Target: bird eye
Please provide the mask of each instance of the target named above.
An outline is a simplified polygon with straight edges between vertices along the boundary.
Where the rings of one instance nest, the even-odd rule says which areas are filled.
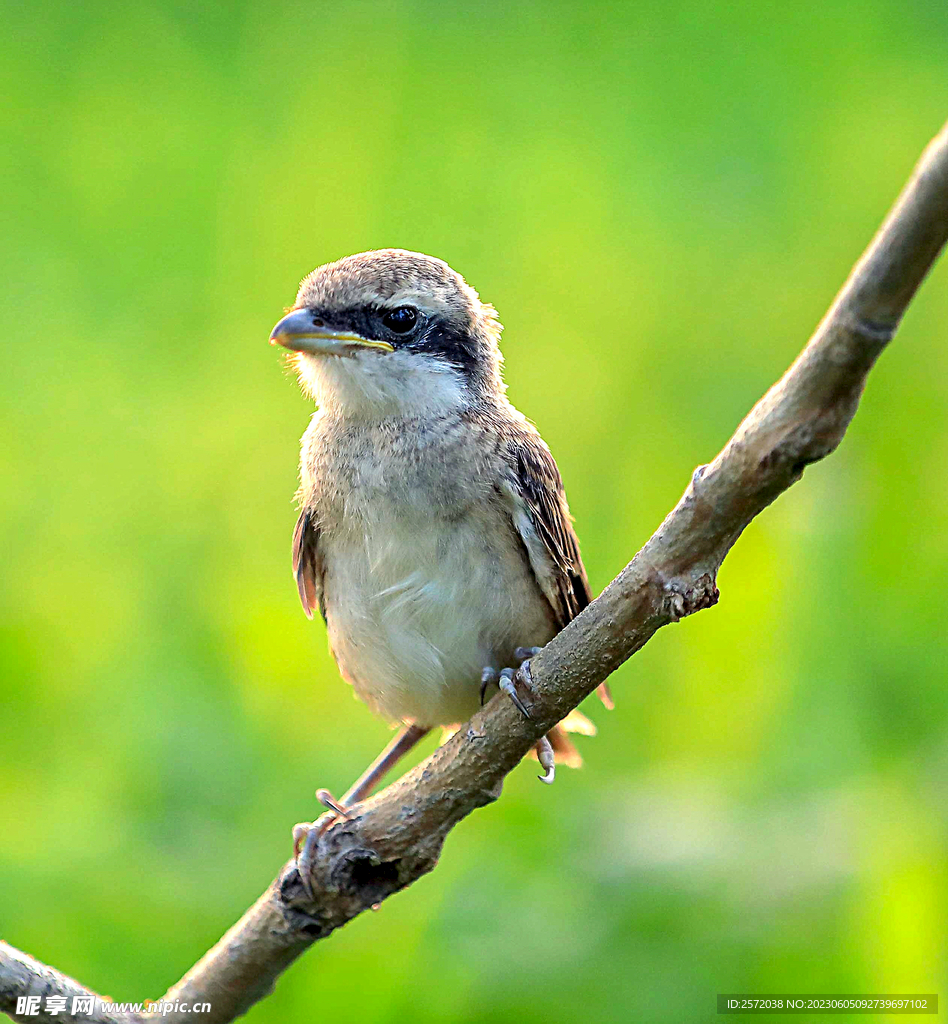
[[[383,324],[390,330],[398,334],[406,334],[414,328],[418,320],[418,311],[410,306],[402,306],[385,313],[382,318]]]

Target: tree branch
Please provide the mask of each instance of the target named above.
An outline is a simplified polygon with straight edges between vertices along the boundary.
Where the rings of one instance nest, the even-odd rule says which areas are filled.
[[[29,1020],[35,1024],[52,1024],[63,1021],[74,1021],[80,1018],[71,1012],[74,997],[92,999],[94,1010],[90,1013],[83,1013],[81,1019],[89,1024],[130,1024],[137,1019],[127,1014],[114,1014],[102,1009],[104,998],[63,973],[40,962],[10,946],[6,942],[0,941],[0,1009],[15,1019]],[[45,1011],[45,999],[50,996],[67,998],[66,1012],[50,1014]],[[16,1015],[17,999],[37,998],[36,1012],[21,1016]]]
[[[449,829],[474,810],[498,798],[504,778],[537,741],[660,628],[717,602],[716,576],[726,554],[752,519],[801,477],[805,466],[834,451],[854,414],[869,370],[895,331],[908,304],[948,238],[948,124],[926,150],[902,194],[799,358],[752,410],[711,465],[699,467],[678,504],[618,578],[530,662],[535,699],[529,721],[506,698],[496,697],[432,756],[374,798],[359,805],[357,816],[336,824],[321,837],[309,879],[313,897],[307,897],[294,861],[289,861],[258,901],[164,998],[184,1002],[210,1001],[213,1009],[200,1019],[217,1024],[231,1020],[266,995],[289,964],[314,942],[433,869]],[[0,1010],[12,1011],[8,965],[0,956]],[[181,1022],[189,1015],[170,1013],[162,1019]]]

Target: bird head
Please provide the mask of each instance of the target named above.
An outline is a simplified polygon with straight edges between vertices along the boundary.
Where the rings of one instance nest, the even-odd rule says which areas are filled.
[[[499,338],[501,327],[493,307],[481,302],[476,292],[443,261],[426,255],[393,248],[352,255],[318,268],[302,280],[294,307],[275,325],[269,340],[290,350],[301,384],[323,409],[333,408],[352,414],[420,415],[463,408],[493,393],[501,393]]]

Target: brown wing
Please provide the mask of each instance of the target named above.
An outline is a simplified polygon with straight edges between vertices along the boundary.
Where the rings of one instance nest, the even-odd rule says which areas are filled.
[[[557,625],[561,629],[590,603],[592,596],[569,511],[564,488],[555,460],[538,434],[524,431],[510,448],[510,462],[514,475],[512,483],[513,501],[522,504],[533,532],[525,529],[520,516],[515,513],[514,520],[540,587],[553,609]],[[611,708],[613,704],[607,685],[603,683],[597,690],[604,704]]]
[[[293,570],[304,611],[309,618],[313,618],[313,611],[317,606],[325,621],[325,608],[323,600],[323,568],[319,550],[319,530],[311,511],[304,508],[299,517],[294,530],[292,552]]]
[[[578,542],[569,513],[562,481],[554,459],[539,437],[527,436],[519,439],[514,452],[517,491],[529,514],[530,521],[543,546],[547,559],[542,577],[537,579],[553,608],[558,627],[562,628],[578,614],[591,601],[591,593],[579,550]]]

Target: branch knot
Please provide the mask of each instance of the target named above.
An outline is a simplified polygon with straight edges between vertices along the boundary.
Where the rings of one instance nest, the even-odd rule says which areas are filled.
[[[690,585],[677,578],[664,581],[664,611],[670,622],[675,622],[698,611],[714,606],[719,600],[719,591],[713,578],[708,572],[699,577]]]

